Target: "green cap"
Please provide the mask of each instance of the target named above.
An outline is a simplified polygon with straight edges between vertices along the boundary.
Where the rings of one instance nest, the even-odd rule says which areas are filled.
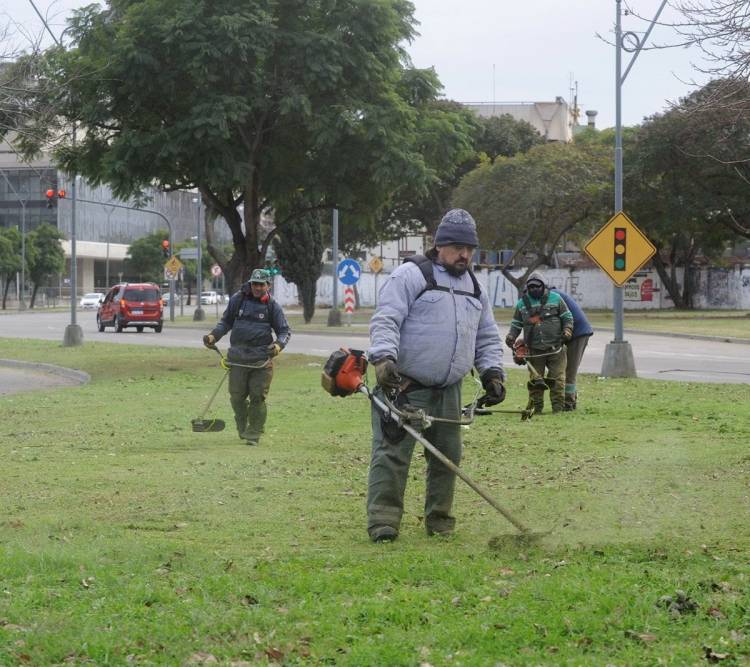
[[[250,279],[250,283],[271,283],[271,277],[269,271],[265,269],[255,269],[252,273]]]

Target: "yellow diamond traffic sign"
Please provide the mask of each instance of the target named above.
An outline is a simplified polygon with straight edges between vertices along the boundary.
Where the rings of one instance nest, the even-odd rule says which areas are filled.
[[[182,262],[175,256],[171,256],[164,265],[164,269],[171,274],[177,275],[183,267]]]
[[[656,248],[628,217],[625,213],[619,212],[608,221],[584,247],[585,251],[591,258],[611,279],[619,287],[623,286],[633,274],[645,264],[656,252]]]
[[[383,268],[383,263],[379,256],[373,256],[369,262],[368,265],[372,272],[378,274]]]

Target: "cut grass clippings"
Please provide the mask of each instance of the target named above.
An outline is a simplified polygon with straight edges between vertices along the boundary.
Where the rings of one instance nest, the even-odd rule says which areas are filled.
[[[280,355],[270,396],[268,430],[259,447],[244,446],[236,435],[224,388],[211,415],[228,421],[222,433],[192,433],[189,420],[199,415],[223,373],[209,351],[89,343],[74,349],[53,343],[0,339],[0,357],[52,363],[89,372],[90,385],[0,398],[0,507],[0,664],[181,665],[185,664],[384,665],[560,665],[747,664],[750,659],[750,500],[750,391],[747,386],[581,378],[578,412],[520,421],[516,416],[481,417],[465,433],[464,470],[533,529],[552,531],[539,545],[517,547],[510,524],[459,480],[456,491],[457,534],[449,538],[428,538],[423,530],[424,458],[414,456],[400,540],[390,545],[367,541],[364,512],[369,451],[369,406],[362,396],[334,400],[320,389],[320,359]],[[524,372],[512,369],[507,408],[525,406]]]

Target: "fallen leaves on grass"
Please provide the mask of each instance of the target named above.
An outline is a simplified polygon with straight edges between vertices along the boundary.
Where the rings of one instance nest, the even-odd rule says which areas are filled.
[[[728,653],[718,653],[714,651],[711,647],[703,645],[704,654],[704,658],[710,663],[714,664],[720,662],[724,660],[730,659],[734,656]]]
[[[625,630],[623,635],[627,638],[635,640],[644,643],[648,643],[653,642],[658,640],[658,637],[656,635],[649,633],[639,633],[633,630]]]

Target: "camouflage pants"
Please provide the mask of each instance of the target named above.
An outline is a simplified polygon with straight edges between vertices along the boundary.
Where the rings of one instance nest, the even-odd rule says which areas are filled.
[[[230,402],[233,409],[238,432],[240,436],[250,439],[258,439],[263,432],[267,416],[266,397],[269,391],[273,374],[273,367],[270,363],[267,367],[255,369],[231,365],[229,373],[229,388]]]
[[[397,442],[391,442],[384,437],[381,426],[381,414],[373,403],[372,410],[372,451],[369,473],[367,507],[369,531],[378,526],[388,525],[399,530],[404,508],[404,497],[415,440],[407,433]],[[455,484],[455,475],[429,452],[425,451],[426,464],[425,527],[429,533],[445,533],[454,530],[455,520],[451,513]],[[408,392],[408,400],[411,405],[424,409],[426,413],[432,416],[459,420],[461,415],[461,382],[439,389],[424,388]],[[462,447],[459,424],[435,423],[423,433],[424,437],[456,465],[460,463]],[[378,386],[373,392],[382,400],[382,391]]]
[[[544,395],[545,387],[549,388],[553,412],[558,412],[564,410],[565,396],[565,374],[567,359],[566,349],[563,345],[559,352],[551,355],[541,356],[545,352],[538,350],[530,350],[530,358],[526,359],[530,367],[531,380],[528,385],[530,402],[539,413],[542,409],[544,404]],[[535,378],[543,378],[543,382],[535,381]]]

